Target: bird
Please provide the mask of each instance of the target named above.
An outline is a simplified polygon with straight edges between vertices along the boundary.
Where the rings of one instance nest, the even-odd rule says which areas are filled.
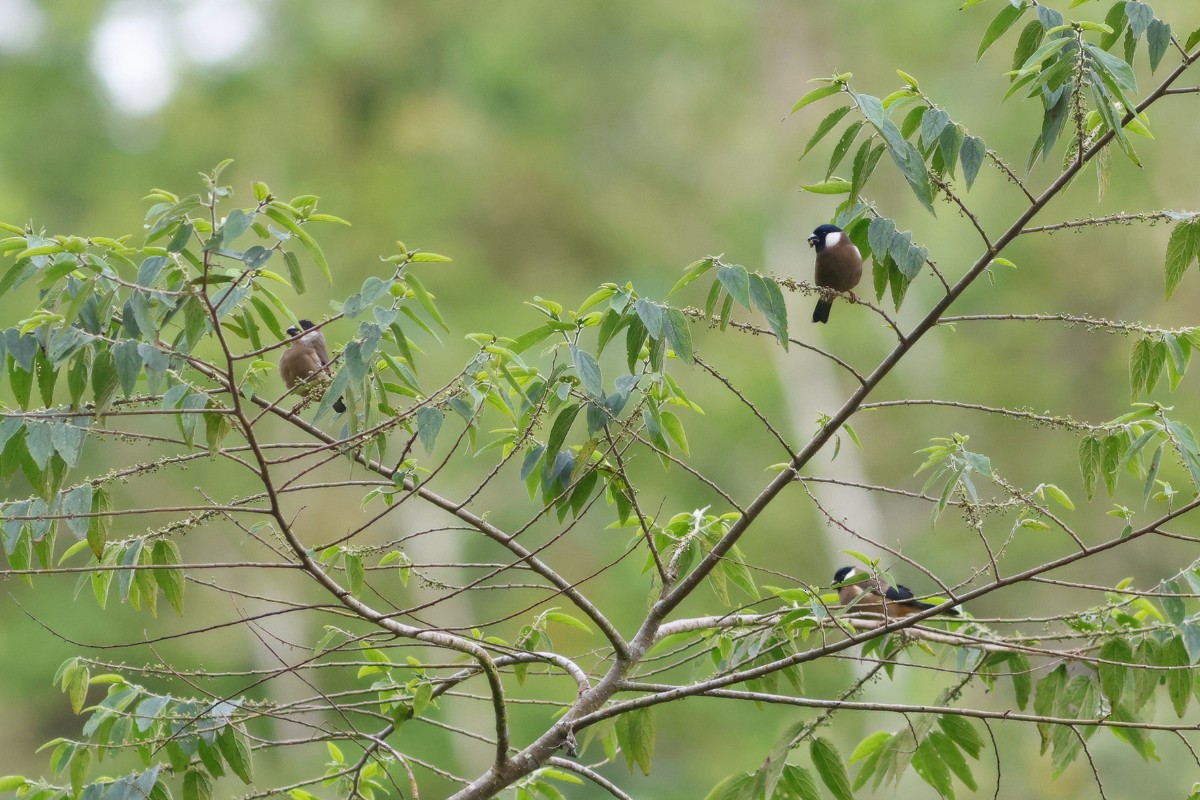
[[[326,341],[322,332],[314,328],[314,323],[306,319],[300,319],[298,327],[288,327],[287,332],[290,337],[295,337],[280,359],[279,368],[284,381],[289,389],[297,389],[302,394],[307,394],[308,388],[305,384],[316,375],[330,376],[329,357]],[[346,405],[340,396],[333,405],[335,411],[340,414],[346,412]]]
[[[835,571],[833,583],[837,588],[839,603],[851,610],[879,614],[891,618],[898,618],[915,614],[940,605],[916,600],[912,591],[903,585],[892,586],[882,579],[853,566],[845,566]],[[960,616],[962,611],[954,606],[942,613]]]
[[[806,241],[816,250],[815,269],[815,282],[817,286],[837,292],[848,292],[853,303],[858,301],[852,290],[861,280],[863,261],[861,253],[842,229],[832,224],[822,224],[816,228]],[[813,313],[813,322],[828,323],[833,297],[822,294]]]

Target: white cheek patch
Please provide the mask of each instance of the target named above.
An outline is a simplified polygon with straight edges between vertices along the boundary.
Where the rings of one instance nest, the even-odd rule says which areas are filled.
[[[840,232],[830,232],[825,236],[824,247],[830,247],[835,246],[842,240],[843,234]]]

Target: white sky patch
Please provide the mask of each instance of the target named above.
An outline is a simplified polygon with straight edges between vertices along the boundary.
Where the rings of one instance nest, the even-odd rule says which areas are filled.
[[[44,14],[34,0],[0,0],[0,53],[16,53],[29,51],[38,43],[44,22]]]
[[[178,80],[174,63],[169,16],[159,4],[137,0],[126,0],[112,6],[94,32],[92,45],[91,64],[117,110],[131,116],[144,116],[156,112],[170,99]]]
[[[236,59],[248,50],[263,33],[264,21],[258,4],[244,0],[194,0],[182,9],[177,21],[178,42],[190,60],[200,65],[217,65]]]

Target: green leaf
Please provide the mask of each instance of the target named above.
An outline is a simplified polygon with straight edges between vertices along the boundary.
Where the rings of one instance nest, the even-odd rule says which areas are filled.
[[[912,768],[922,779],[936,790],[941,797],[954,800],[954,796],[951,774],[949,769],[942,759],[934,744],[927,737],[917,748],[912,758],[911,763]]]
[[[292,251],[284,251],[283,255],[290,282],[294,290],[299,294],[305,294],[306,288],[303,273],[300,267],[298,258]]]
[[[645,775],[649,775],[654,752],[656,730],[655,717],[655,708],[651,706],[630,711],[618,717],[616,724],[617,738],[631,772],[635,762]]]
[[[1045,484],[1043,488],[1048,495],[1065,508],[1070,511],[1075,511],[1075,506],[1067,494],[1054,484]]]
[[[922,125],[926,111],[933,112],[928,107],[921,105],[915,105],[905,116],[901,123],[900,128],[901,134],[903,138],[908,139]]]
[[[685,455],[690,454],[685,432],[682,424],[677,416],[671,412],[663,410],[661,414],[662,427]]]
[[[1124,638],[1114,637],[1105,641],[1099,650],[1098,657],[1101,661],[1098,666],[1100,681],[1103,693],[1114,706],[1118,704],[1124,691],[1129,667],[1125,666],[1133,662],[1132,648]]]
[[[73,489],[64,496],[61,503],[60,513],[67,517],[66,523],[79,540],[85,538],[90,522],[90,513],[92,509],[93,489],[91,483],[83,483]]]
[[[332,277],[329,265],[322,251],[313,238],[285,212],[273,206],[267,206],[261,210],[266,215],[289,231],[297,238],[321,271],[326,279],[327,283],[332,284]]]
[[[600,367],[595,358],[585,351],[573,345],[571,350],[576,371],[584,391],[593,399],[603,400],[604,396],[602,375]]]
[[[840,178],[826,180],[813,184],[800,185],[802,190],[811,193],[826,195],[834,195],[847,193],[851,190],[852,186],[851,182]]]
[[[92,551],[98,560],[102,557],[108,533],[112,523],[112,517],[106,513],[112,510],[113,505],[110,493],[106,487],[101,486],[94,489],[92,500],[92,512],[97,515],[90,518],[87,534],[87,540]]]
[[[549,466],[553,464],[572,425],[582,406],[578,404],[573,404],[560,411],[554,422],[546,445],[545,457],[545,464]]]
[[[824,784],[837,800],[854,800],[845,766],[835,747],[825,737],[817,737],[810,743],[810,756],[816,769]]]
[[[1200,219],[1188,222],[1180,222],[1174,227],[1168,242],[1165,261],[1166,283],[1166,298],[1169,299],[1193,260],[1200,258]]]
[[[1023,28],[1014,51],[1011,66],[1011,70],[1018,70],[1041,44],[1044,34],[1044,30],[1039,21],[1034,20],[1030,22]]]
[[[1101,465],[1103,446],[1100,440],[1094,436],[1090,435],[1081,440],[1078,452],[1081,474],[1083,478],[1087,495],[1089,499],[1093,498]]]
[[[664,315],[663,307],[640,297],[634,304],[635,311],[651,337],[657,339],[661,339]]]
[[[840,84],[835,83],[819,87],[810,91],[800,98],[794,105],[789,113],[789,116],[806,106],[825,97],[841,92],[844,87]]]
[[[727,291],[729,296],[747,309],[751,308],[749,292],[749,276],[747,270],[742,265],[723,265],[718,271],[718,279]]]
[[[785,764],[780,775],[780,780],[770,800],[820,800],[821,797],[817,783],[809,771],[803,767],[789,764]]]
[[[881,134],[889,154],[906,179],[914,193],[926,209],[933,214],[932,197],[932,188],[927,170],[922,156],[911,143],[905,140],[895,125],[886,115],[880,100],[870,95],[854,94],[854,99],[863,115]]]
[[[184,773],[183,788],[183,800],[212,800],[212,778],[204,770],[193,768],[188,770]]]
[[[233,724],[227,724],[218,739],[218,745],[221,752],[235,773],[244,783],[248,784],[252,783],[252,758],[250,749],[244,735]]]
[[[845,157],[865,122],[859,121],[848,126],[835,146],[830,159],[825,176],[826,180],[830,179],[834,171]]]
[[[993,19],[986,30],[977,51],[977,62],[991,45],[1011,27],[1024,13],[1027,7],[1023,1],[1019,6],[1006,5]]]
[[[1152,73],[1156,70],[1169,47],[1171,40],[1171,29],[1170,25],[1155,17],[1150,23],[1147,29],[1147,38],[1149,59]]]
[[[1154,351],[1153,342],[1146,337],[1136,342],[1130,352],[1129,365],[1129,377],[1132,399],[1136,400],[1143,390],[1149,391],[1151,387],[1148,382],[1148,378],[1152,373],[1156,379],[1163,362],[1154,358]]]
[[[183,611],[184,577],[182,569],[154,569],[154,576],[158,585],[162,590],[168,601],[180,615]],[[155,540],[152,550],[152,564],[161,567],[174,567],[180,564],[182,560],[178,547],[173,540],[160,538]]]
[[[425,288],[422,282],[412,272],[405,275],[404,281],[414,293],[416,298],[431,318],[444,330],[448,332],[450,330],[435,305],[432,296]]]
[[[922,116],[920,140],[923,147],[928,149],[936,143],[942,131],[950,121],[950,115],[945,111],[939,108],[931,108]]]
[[[1194,435],[1190,427],[1183,423],[1173,420],[1168,420],[1166,424],[1176,443],[1177,449],[1189,473],[1193,486],[1200,487],[1200,452]]]
[[[727,777],[720,782],[705,796],[704,800],[745,800],[756,787],[755,775],[744,773]]]
[[[105,348],[98,352],[93,363],[91,380],[95,403],[98,408],[105,409],[114,396],[118,386],[118,378],[114,356],[109,348]]]
[[[586,624],[580,620],[566,613],[555,611],[547,611],[544,615],[546,620],[576,628],[590,634],[593,633],[592,629]]]
[[[1120,466],[1123,454],[1122,439],[1121,435],[1111,435],[1104,440],[1101,462],[1101,471],[1108,494],[1113,495],[1117,482],[1117,472]]]
[[[955,715],[940,715],[937,719],[938,725],[942,730],[957,746],[974,759],[978,759],[984,747],[984,741],[972,725],[966,718]]]
[[[1154,12],[1148,5],[1131,0],[1125,4],[1125,14],[1129,22],[1131,32],[1134,38],[1140,38],[1147,30],[1154,18]]]
[[[850,110],[850,106],[844,106],[832,112],[821,121],[806,145],[800,157],[801,159],[833,129]]]
[[[423,406],[417,412],[416,418],[419,437],[427,453],[432,451],[444,420],[444,412],[439,408],[432,406]]]
[[[1028,702],[1032,687],[1031,673],[1032,669],[1028,658],[1022,653],[1017,652],[1010,655],[1008,659],[1010,675],[1018,708],[1024,709]]]
[[[1192,695],[1193,679],[1193,671],[1190,667],[1191,662],[1183,641],[1179,636],[1175,636],[1163,647],[1163,666],[1172,667],[1166,674],[1168,693],[1177,716],[1182,718],[1185,714]]]
[[[343,556],[343,565],[345,572],[347,586],[347,590],[354,596],[358,596],[362,588],[364,580],[364,570],[361,557],[355,553],[347,551]]]
[[[853,167],[852,184],[849,201],[853,202],[858,198],[874,171],[885,149],[885,145],[878,145],[873,147],[870,139],[863,142],[856,154]]]
[[[1103,77],[1111,76],[1122,94],[1119,94],[1128,111],[1132,112],[1136,105],[1125,95],[1133,95],[1137,91],[1135,75],[1131,66],[1123,60],[1100,48],[1085,42],[1084,47],[1093,60],[1092,67]]]
[[[685,275],[679,279],[668,294],[670,296],[674,294],[710,270],[716,263],[715,259],[711,257],[697,260],[685,268]],[[844,112],[849,109],[843,109]]]
[[[1074,43],[1072,38],[1058,38],[1049,41],[1041,45],[1020,67],[1017,71],[1018,75],[1039,71],[1042,64],[1056,54],[1067,45]]]
[[[690,364],[694,362],[693,346],[687,319],[679,309],[669,306],[666,310],[665,326],[667,343],[679,358]]]
[[[963,140],[959,154],[968,190],[972,187],[986,156],[986,145],[981,138],[973,136],[966,136]]]
[[[786,305],[781,290],[775,281],[755,273],[749,276],[749,290],[751,301],[765,316],[769,325],[786,352],[789,343],[788,332],[788,319]]]

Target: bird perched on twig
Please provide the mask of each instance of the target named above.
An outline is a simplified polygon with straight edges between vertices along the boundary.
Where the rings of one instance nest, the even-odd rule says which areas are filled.
[[[329,357],[326,341],[322,332],[314,328],[314,322],[303,318],[299,323],[300,328],[290,327],[286,330],[289,336],[296,337],[282,355],[279,364],[280,373],[288,389],[295,389],[302,394],[307,394],[311,386],[307,384],[311,379],[319,375],[330,376]],[[337,413],[344,413],[347,407],[340,396],[332,406]]]
[[[902,585],[892,586],[882,579],[852,566],[846,566],[836,570],[833,586],[837,587],[839,602],[850,610],[878,614],[891,618],[899,618],[918,613],[939,605],[915,600],[913,591]],[[962,611],[954,606],[943,613],[959,616]]]
[[[853,303],[858,301],[852,290],[861,280],[863,260],[860,252],[843,230],[835,225],[824,224],[817,227],[807,239],[810,246],[816,249],[815,270],[815,282],[817,286],[837,292],[848,292]],[[813,313],[813,322],[827,323],[833,301],[832,296],[822,295]]]

